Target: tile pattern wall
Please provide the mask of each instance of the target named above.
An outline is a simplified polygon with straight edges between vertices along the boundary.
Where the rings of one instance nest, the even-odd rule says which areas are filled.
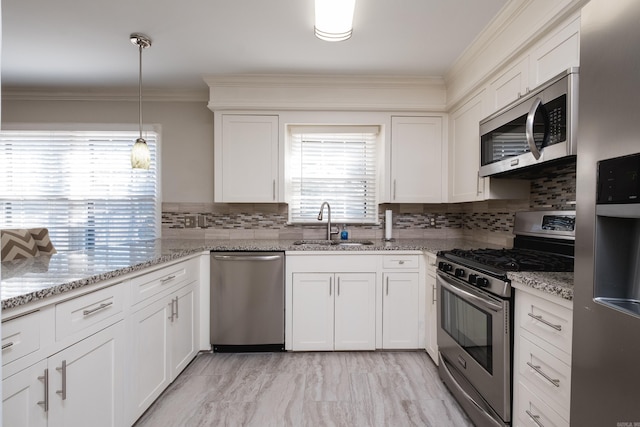
[[[436,238],[463,237],[480,241],[510,246],[513,238],[512,234],[515,212],[533,209],[556,209],[560,210],[575,209],[576,179],[575,161],[568,164],[556,164],[530,172],[531,192],[529,200],[507,201],[490,201],[455,204],[380,204],[379,225],[349,225],[350,238],[371,239],[383,238],[384,232],[384,211],[390,208],[393,212],[393,237],[398,238]],[[254,238],[277,239],[323,239],[326,235],[326,226],[322,224],[300,225],[287,224],[287,204],[226,204],[164,203],[162,217],[163,237],[249,239]],[[185,228],[185,220],[188,216],[195,222],[196,228]]]

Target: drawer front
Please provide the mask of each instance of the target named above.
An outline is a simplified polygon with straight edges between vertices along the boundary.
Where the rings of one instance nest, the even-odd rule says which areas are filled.
[[[572,329],[572,311],[569,309],[525,292],[518,292],[516,297],[519,310],[516,310],[520,327],[525,329],[557,348],[570,355],[571,351]]]
[[[40,312],[35,312],[2,323],[2,364],[4,365],[39,350],[40,346]]]
[[[75,298],[71,300],[56,304],[55,311],[56,321],[55,325],[56,333],[56,340],[60,340],[66,337],[104,321],[114,316],[123,312],[124,298],[124,284],[118,284]]]
[[[132,301],[134,305],[173,287],[182,284],[186,284],[196,279],[197,269],[196,259],[183,262],[154,271],[133,279],[131,283]]]
[[[517,386],[518,399],[519,403],[513,418],[514,418],[516,427],[540,427],[541,425],[545,427],[569,427],[569,422],[562,417],[543,401],[524,384],[521,381]]]
[[[532,390],[536,390],[539,397],[560,414],[566,418],[569,419],[571,370],[570,366],[536,345],[523,336],[519,336],[519,366],[516,368],[520,376],[519,380],[530,385]]]
[[[383,255],[383,269],[417,269],[419,266],[419,255]]]

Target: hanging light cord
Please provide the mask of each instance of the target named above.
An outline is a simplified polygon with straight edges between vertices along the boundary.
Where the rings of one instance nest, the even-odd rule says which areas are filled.
[[[143,43],[139,42],[138,44],[139,50],[139,138],[142,139],[142,125],[143,121],[142,116],[142,57]]]

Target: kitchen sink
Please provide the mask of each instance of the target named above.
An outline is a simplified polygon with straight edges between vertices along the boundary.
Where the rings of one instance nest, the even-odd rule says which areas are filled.
[[[374,245],[373,241],[367,240],[349,240],[345,241],[339,240],[331,240],[333,241],[325,240],[300,240],[293,242],[293,245],[300,246],[298,245],[315,246],[335,246],[346,247],[363,246]]]

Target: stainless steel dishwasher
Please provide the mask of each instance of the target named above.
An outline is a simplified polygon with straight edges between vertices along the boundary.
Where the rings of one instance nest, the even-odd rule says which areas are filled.
[[[211,252],[210,333],[211,343],[215,352],[284,351],[284,261],[285,257],[283,252]]]

